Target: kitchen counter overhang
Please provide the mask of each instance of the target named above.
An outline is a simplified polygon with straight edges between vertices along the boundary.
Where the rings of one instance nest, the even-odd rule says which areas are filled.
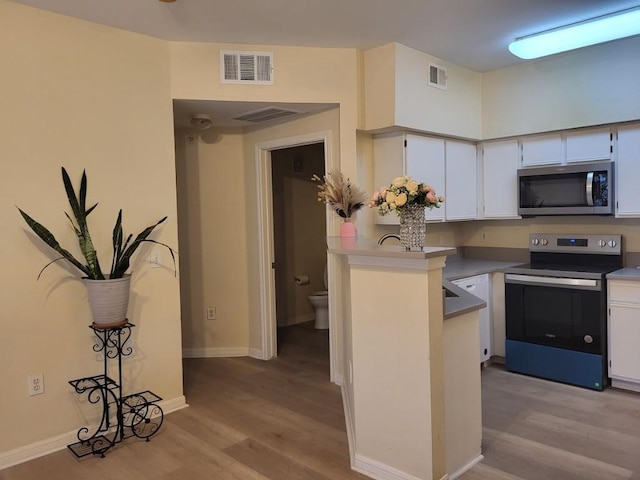
[[[422,251],[406,251],[402,247],[378,245],[375,241],[361,237],[348,238],[338,237],[328,237],[327,241],[329,253],[351,256],[360,256],[371,257],[371,263],[385,265],[389,267],[406,268],[424,268],[422,261],[440,257],[444,258],[454,255],[457,251],[455,247],[424,247]],[[445,320],[486,307],[486,303],[472,294],[443,278],[442,282],[444,307],[443,316]]]

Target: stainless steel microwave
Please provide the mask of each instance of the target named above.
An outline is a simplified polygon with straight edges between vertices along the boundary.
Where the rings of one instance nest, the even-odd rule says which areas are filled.
[[[524,216],[557,215],[612,215],[614,211],[614,183],[613,179],[614,171],[614,162],[592,162],[568,165],[518,169],[518,214]]]

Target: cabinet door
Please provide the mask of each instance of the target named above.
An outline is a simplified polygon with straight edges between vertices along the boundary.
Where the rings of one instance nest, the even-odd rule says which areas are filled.
[[[640,348],[638,347],[640,340],[640,305],[610,305],[609,332],[609,357],[610,361],[609,376],[632,381],[640,381]]]
[[[491,305],[488,274],[484,274],[453,281],[453,283],[486,302],[487,306],[479,311],[480,347],[479,345],[480,354],[479,363],[488,361],[492,354],[492,328],[490,311]]]
[[[388,186],[394,178],[405,175],[404,147],[405,135],[401,133],[386,135],[375,137],[373,141],[374,151],[374,188],[377,190],[384,186]],[[393,225],[399,225],[399,219],[396,214],[391,213],[385,216],[379,216],[376,211],[375,218],[376,224]]]
[[[517,218],[517,180],[518,158],[518,144],[516,140],[503,141],[483,144],[483,190],[482,194],[483,218]]]
[[[406,174],[419,182],[426,183],[434,188],[437,194],[445,196],[446,202],[445,181],[445,165],[444,140],[440,139],[415,135],[407,134],[405,139],[407,140],[405,156]],[[429,210],[426,210],[425,215],[428,221],[444,221],[444,207]]]
[[[561,134],[548,135],[529,137],[521,139],[522,155],[522,166],[528,166],[548,165],[555,164],[561,164],[563,160],[563,150]]]
[[[445,141],[445,187],[446,195],[444,205],[445,216],[446,220],[468,220],[477,218],[477,170],[476,147],[471,144],[459,142]]]
[[[640,159],[638,158],[640,154],[640,125],[633,125],[635,126],[620,127],[618,131],[617,157],[616,164],[616,181],[617,185],[616,192],[616,216],[640,216],[640,192],[638,188],[638,181],[640,178]]]
[[[568,163],[575,162],[602,160],[610,160],[612,153],[611,130],[608,128],[597,129],[566,133],[566,160]]]

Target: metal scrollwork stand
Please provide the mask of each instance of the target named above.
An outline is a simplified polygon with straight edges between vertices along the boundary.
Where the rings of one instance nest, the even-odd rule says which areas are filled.
[[[135,325],[128,322],[121,326],[110,328],[100,328],[90,325],[98,339],[93,347],[94,351],[103,354],[103,374],[69,381],[78,394],[86,394],[89,402],[102,406],[102,415],[99,425],[91,435],[89,427],[80,428],[77,434],[78,442],[67,446],[78,458],[93,454],[103,457],[108,450],[125,439],[134,436],[148,441],[161,427],[164,415],[161,407],[156,403],[163,399],[149,390],[124,396],[122,386],[122,358],[133,354],[133,348],[125,345],[131,336],[131,330]],[[117,359],[117,382],[108,376],[108,359]]]

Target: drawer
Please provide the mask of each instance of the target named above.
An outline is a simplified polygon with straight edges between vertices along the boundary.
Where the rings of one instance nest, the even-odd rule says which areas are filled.
[[[609,297],[609,302],[618,302],[636,304],[640,305],[640,282],[634,282],[610,280],[608,281]]]

